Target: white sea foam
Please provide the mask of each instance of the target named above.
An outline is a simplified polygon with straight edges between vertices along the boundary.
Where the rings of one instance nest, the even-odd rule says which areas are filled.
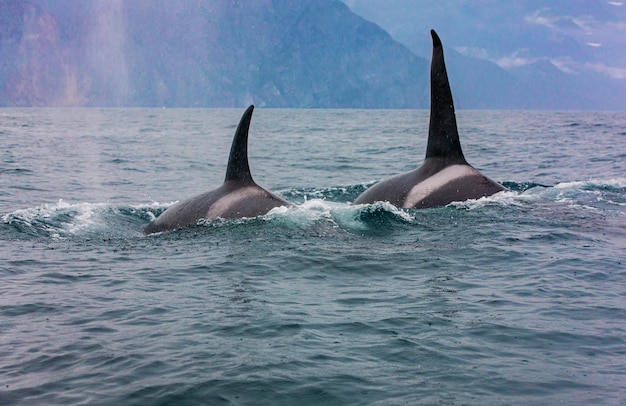
[[[599,187],[605,187],[626,188],[626,178],[614,178],[610,179],[592,179],[585,181],[574,181],[558,183],[554,188],[559,189],[578,189],[586,187],[594,186]]]
[[[343,206],[348,206],[347,204],[343,203],[330,202],[322,199],[307,199],[302,204],[293,206],[283,206],[274,208],[264,217],[270,220],[287,219],[295,224],[302,225],[309,224],[324,219],[332,221],[333,219],[333,211],[338,209]]]
[[[367,228],[367,226],[362,219],[363,212],[372,212],[378,210],[389,212],[403,220],[408,222],[413,220],[414,218],[408,211],[398,208],[387,202],[377,202],[373,204],[353,205],[349,203],[340,202],[336,202],[320,199],[311,199],[304,202],[300,205],[288,207],[278,207],[271,210],[264,218],[273,221],[281,221],[285,224],[296,225],[294,226],[305,227],[317,222],[326,222],[334,227],[357,230]]]
[[[522,193],[511,191],[503,191],[493,195],[476,199],[470,199],[463,201],[450,203],[449,206],[471,210],[478,209],[489,205],[510,206],[520,206],[539,199],[539,195],[532,193]]]
[[[1,216],[3,223],[24,227],[37,234],[41,234],[56,238],[61,238],[73,235],[82,235],[87,233],[96,232],[110,231],[111,227],[109,223],[116,218],[121,218],[127,214],[133,215],[139,213],[138,217],[145,216],[151,221],[156,217],[152,211],[168,207],[173,203],[165,204],[155,202],[147,204],[141,204],[118,206],[108,203],[91,203],[87,202],[69,203],[61,199],[56,203],[51,203],[29,208],[19,209]]]

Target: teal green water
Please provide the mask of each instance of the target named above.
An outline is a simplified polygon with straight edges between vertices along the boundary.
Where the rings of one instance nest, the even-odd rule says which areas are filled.
[[[383,203],[355,207],[349,203],[374,181],[419,166],[425,150],[428,119],[427,111],[274,110],[256,109],[250,133],[250,164],[256,182],[297,205],[254,219],[210,221],[188,229],[144,237],[140,228],[175,202],[218,186],[223,179],[230,142],[243,109],[0,110],[0,366],[0,405],[135,404],[300,404],[620,404],[626,393],[626,113],[497,112],[461,111],[457,116],[467,161],[512,190],[487,198],[422,211],[400,210]]]

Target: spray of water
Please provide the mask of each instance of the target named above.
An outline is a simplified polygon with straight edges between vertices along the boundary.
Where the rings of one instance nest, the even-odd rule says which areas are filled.
[[[97,0],[92,3],[92,13],[95,23],[89,37],[87,56],[89,69],[92,74],[92,88],[96,94],[101,93],[106,104],[113,106],[122,106],[128,103],[129,91],[129,71],[126,56],[126,25],[123,0]]]

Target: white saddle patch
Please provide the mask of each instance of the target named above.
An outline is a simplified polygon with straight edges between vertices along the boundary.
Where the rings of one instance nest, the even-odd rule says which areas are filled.
[[[208,218],[224,217],[224,213],[227,213],[232,206],[245,199],[257,196],[264,196],[268,193],[259,187],[245,187],[236,190],[224,196],[216,201],[209,209],[206,216]]]
[[[414,207],[422,200],[447,184],[458,179],[475,175],[478,171],[472,167],[467,165],[452,165],[423,180],[423,181],[414,186],[408,193],[403,205],[403,208],[409,208]]]

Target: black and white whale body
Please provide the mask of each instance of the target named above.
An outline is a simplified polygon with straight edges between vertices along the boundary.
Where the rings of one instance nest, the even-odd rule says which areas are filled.
[[[286,201],[262,188],[255,183],[251,175],[248,162],[247,145],[249,128],[254,106],[250,106],[244,113],[237,128],[232,144],[224,183],[218,188],[175,204],[170,207],[143,230],[147,234],[165,231],[196,224],[201,219],[221,218],[232,219],[257,216],[266,214],[275,207],[291,205]]]
[[[467,163],[462,152],[456,121],[452,95],[445,66],[442,43],[435,31],[431,30],[433,49],[431,65],[431,104],[428,142],[425,160],[420,167],[412,171],[383,180],[366,190],[355,200],[353,204],[365,204],[380,201],[386,201],[400,208],[426,208],[444,206],[455,201],[462,201],[489,196],[507,189],[487,177]]]

